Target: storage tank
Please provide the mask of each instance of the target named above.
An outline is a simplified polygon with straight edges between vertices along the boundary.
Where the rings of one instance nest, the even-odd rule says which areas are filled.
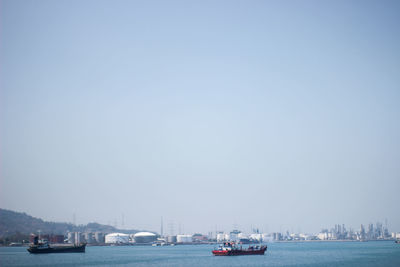
[[[250,239],[254,241],[261,242],[262,240],[262,235],[260,234],[255,233],[250,235]]]
[[[93,235],[94,234],[90,232],[86,232],[85,234],[84,232],[84,236],[86,243],[90,244],[94,242]]]
[[[125,244],[129,243],[129,235],[121,233],[112,233],[105,236],[105,243],[112,244]]]
[[[104,234],[100,232],[96,232],[95,235],[95,239],[97,243],[104,243],[105,241],[105,236]]]
[[[157,238],[156,234],[148,232],[139,232],[134,235],[134,239],[136,243],[150,243],[157,240]]]
[[[228,234],[224,234],[224,240],[229,241],[230,239],[230,235]]]
[[[78,232],[75,232],[75,244],[81,244],[79,243],[83,242],[83,238],[82,233]]]
[[[75,242],[75,233],[73,232],[68,232],[67,236],[68,242],[69,243],[74,244]]]
[[[234,230],[230,232],[229,236],[229,240],[231,241],[238,242],[240,240],[240,236],[238,236],[242,233],[241,232],[237,230]]]
[[[220,242],[225,241],[225,234],[223,233],[218,233],[217,236],[217,242]]]
[[[265,242],[272,242],[273,238],[270,234],[262,234],[262,241]]]
[[[189,243],[193,242],[192,236],[190,235],[177,235],[177,243]]]
[[[167,238],[167,242],[170,243],[176,243],[177,241],[177,236],[168,236]]]

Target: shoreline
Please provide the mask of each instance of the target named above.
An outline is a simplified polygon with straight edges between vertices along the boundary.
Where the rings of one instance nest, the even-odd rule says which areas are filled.
[[[381,240],[295,240],[291,241],[285,240],[280,240],[265,242],[245,244],[242,245],[268,244],[279,243],[313,243],[336,242],[380,242],[389,241],[393,242],[397,240],[395,239],[385,239]],[[87,244],[88,247],[97,247],[101,246],[104,247],[127,246],[151,246],[154,244],[150,243],[144,243],[140,244]],[[163,246],[169,247],[168,246],[195,245],[216,245],[222,243],[220,242],[194,242],[192,243],[167,243]],[[0,245],[0,247],[29,247],[29,244],[24,243],[26,244],[18,245]],[[59,245],[57,244],[51,244],[54,245]]]

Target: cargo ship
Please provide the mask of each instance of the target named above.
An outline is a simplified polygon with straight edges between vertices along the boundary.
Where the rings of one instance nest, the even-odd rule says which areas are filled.
[[[28,249],[27,249],[29,253],[35,254],[48,253],[84,253],[85,251],[86,243],[84,243],[77,245],[65,244],[51,245],[45,240],[40,240],[40,242],[37,236],[34,239],[34,243],[30,245]]]
[[[250,255],[264,255],[266,250],[267,250],[267,246],[266,245],[258,246],[250,246],[247,248],[243,248],[240,244],[240,246],[233,242],[225,242],[224,244],[219,246],[219,248],[212,251],[213,255],[218,256],[229,256]]]

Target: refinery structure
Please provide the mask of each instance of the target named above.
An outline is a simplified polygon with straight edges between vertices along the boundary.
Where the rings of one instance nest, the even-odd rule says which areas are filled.
[[[279,232],[269,233],[261,233],[258,229],[254,229],[251,233],[246,233],[236,229],[228,232],[220,231],[210,232],[207,234],[194,233],[196,234],[160,234],[152,232],[138,232],[134,234],[118,233],[87,232],[83,233],[79,232],[69,232],[64,235],[42,235],[42,238],[48,239],[52,243],[67,243],[74,244],[85,243],[89,245],[150,245],[154,246],[188,244],[205,244],[226,242],[231,241],[243,244],[277,242],[306,241],[356,241],[379,240],[396,240],[400,239],[400,233],[389,233],[387,226],[383,226],[383,223],[378,223],[365,226],[361,224],[359,229],[355,230],[348,228],[343,224],[337,224],[330,229],[322,229],[320,232],[312,234],[300,233],[291,233],[287,231],[283,233]],[[161,233],[164,229],[161,225]]]

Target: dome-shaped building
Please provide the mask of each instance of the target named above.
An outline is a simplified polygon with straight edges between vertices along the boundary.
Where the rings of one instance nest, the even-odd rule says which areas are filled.
[[[114,244],[125,244],[129,243],[129,235],[121,233],[112,233],[105,236],[105,243]]]
[[[134,235],[134,239],[136,243],[150,243],[157,240],[157,235],[153,233],[147,232],[139,232]]]

